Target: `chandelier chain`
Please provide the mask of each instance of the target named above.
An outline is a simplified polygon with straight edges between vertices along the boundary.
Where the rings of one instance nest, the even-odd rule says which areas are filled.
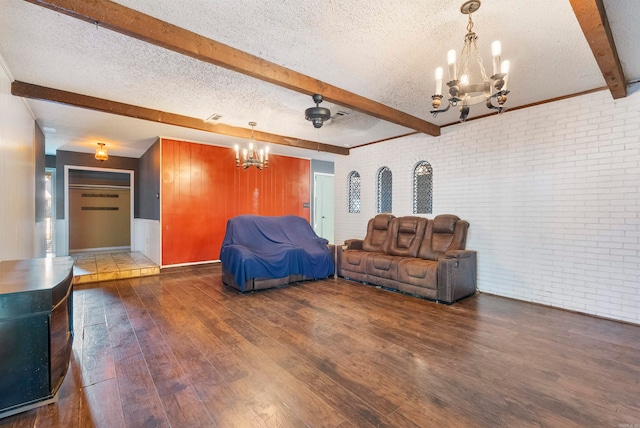
[[[486,74],[486,72],[485,68],[483,64],[483,60],[480,54],[480,52],[477,46],[477,36],[473,41],[473,46],[477,63],[478,63],[480,69],[482,80],[483,81],[487,81],[489,80]]]
[[[469,61],[471,54],[471,45],[469,39],[465,39],[465,42],[463,46],[460,58],[460,62],[462,63],[462,75],[466,75],[468,79],[470,76]]]

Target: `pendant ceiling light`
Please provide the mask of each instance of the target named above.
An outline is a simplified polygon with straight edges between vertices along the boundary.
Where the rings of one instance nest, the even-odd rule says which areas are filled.
[[[99,147],[97,149],[96,147],[95,159],[96,159],[102,162],[108,160],[108,156],[107,149],[104,148],[105,144],[106,143],[97,143]]]
[[[269,161],[269,148],[268,144],[264,149],[262,148],[258,149],[257,143],[254,138],[254,127],[257,125],[256,122],[249,122],[251,129],[251,136],[248,149],[242,149],[242,158],[240,155],[240,150],[238,145],[235,145],[235,156],[236,166],[238,167],[242,166],[245,170],[250,167],[253,166],[260,170],[268,167]]]
[[[436,82],[435,94],[431,97],[434,117],[440,113],[448,111],[450,107],[460,105],[460,121],[464,121],[470,113],[470,105],[481,103],[485,103],[487,108],[497,110],[499,114],[505,110],[504,106],[509,92],[507,85],[509,73],[509,61],[501,62],[501,45],[499,41],[492,42],[493,74],[488,78],[477,45],[477,36],[473,29],[472,14],[480,8],[481,2],[477,0],[464,2],[460,9],[461,13],[468,15],[467,33],[465,37],[459,63],[456,63],[456,50],[450,50],[447,55],[448,59],[449,79],[447,83],[449,90],[448,106],[444,109],[440,110],[442,99],[442,87],[443,69],[438,67],[435,74]],[[475,77],[472,73],[472,56],[477,64]],[[479,81],[472,82],[472,78],[476,78],[479,71]],[[493,100],[497,101],[497,106],[493,104]]]
[[[305,110],[305,119],[311,121],[315,128],[321,128],[324,122],[330,119],[331,113],[328,108],[320,107],[319,105],[323,100],[323,96],[319,94],[314,94],[312,97],[314,102],[315,102],[317,106],[309,108]]]

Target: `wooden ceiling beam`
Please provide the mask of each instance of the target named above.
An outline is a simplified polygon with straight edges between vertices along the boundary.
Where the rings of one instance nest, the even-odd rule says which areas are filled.
[[[614,99],[626,97],[627,93],[626,82],[604,6],[603,0],[570,0],[572,7],[585,36],[588,42],[609,89]]]
[[[24,0],[29,2],[103,27],[122,34],[222,67],[307,95],[320,94],[328,101],[347,107],[365,114],[434,136],[440,135],[440,127],[424,120],[369,99],[289,69],[163,21],[108,0]]]
[[[13,81],[11,87],[11,95],[27,98],[58,103],[113,114],[213,133],[233,137],[247,139],[251,138],[251,129],[207,122],[201,119],[161,111],[99,98],[84,95],[18,81]],[[255,140],[286,146],[295,147],[343,155],[349,155],[350,150],[346,148],[264,132],[255,130],[254,135]]]

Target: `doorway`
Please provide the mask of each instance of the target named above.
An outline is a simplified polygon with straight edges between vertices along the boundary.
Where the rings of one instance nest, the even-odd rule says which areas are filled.
[[[315,197],[314,206],[314,230],[318,236],[325,238],[332,244],[334,240],[334,174],[314,173],[314,193]]]
[[[45,171],[45,242],[46,256],[51,257],[55,256],[55,232],[54,228],[56,215],[55,214],[55,189],[56,175],[55,168],[46,168]]]
[[[134,234],[133,226],[134,194],[134,172],[130,170],[123,170],[72,166],[66,165],[65,170],[65,204],[66,254],[111,250],[120,250],[127,251],[131,250]]]

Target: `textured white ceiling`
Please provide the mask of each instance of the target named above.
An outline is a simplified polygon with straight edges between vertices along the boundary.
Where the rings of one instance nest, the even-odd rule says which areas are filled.
[[[225,0],[153,1],[119,0],[121,4],[331,84],[440,125],[457,121],[454,111],[434,119],[429,114],[435,67],[446,66],[446,51],[452,48],[460,50],[466,30],[466,17],[459,12],[460,2],[429,0],[374,2],[360,0],[340,1],[282,0],[278,2]],[[257,130],[346,147],[355,146],[412,132],[412,130],[325,102],[323,106],[350,113],[328,122],[318,133],[304,117],[304,109],[314,105],[310,97],[160,48],[20,0],[0,0],[0,54],[13,78],[25,82],[204,119],[215,113],[223,115],[219,122],[246,128],[249,121],[257,121]],[[518,106],[600,87],[606,84],[567,0],[485,0],[473,17],[485,63],[490,67],[490,42],[501,39],[504,59],[511,60],[509,107]],[[111,154],[138,157],[160,135],[231,146],[238,139],[32,100],[28,103],[46,132],[47,153],[63,150],[92,151],[97,140],[107,141]],[[640,14],[640,1],[605,0],[606,7],[628,82],[640,78],[640,57],[636,43],[640,31],[632,20]],[[273,153],[319,158],[332,158],[312,151],[274,146]],[[488,113],[482,105],[473,107],[471,116]]]
[[[640,27],[637,22],[640,17],[640,1],[636,0],[604,0],[605,9],[609,21],[627,82],[636,82],[640,81]]]

